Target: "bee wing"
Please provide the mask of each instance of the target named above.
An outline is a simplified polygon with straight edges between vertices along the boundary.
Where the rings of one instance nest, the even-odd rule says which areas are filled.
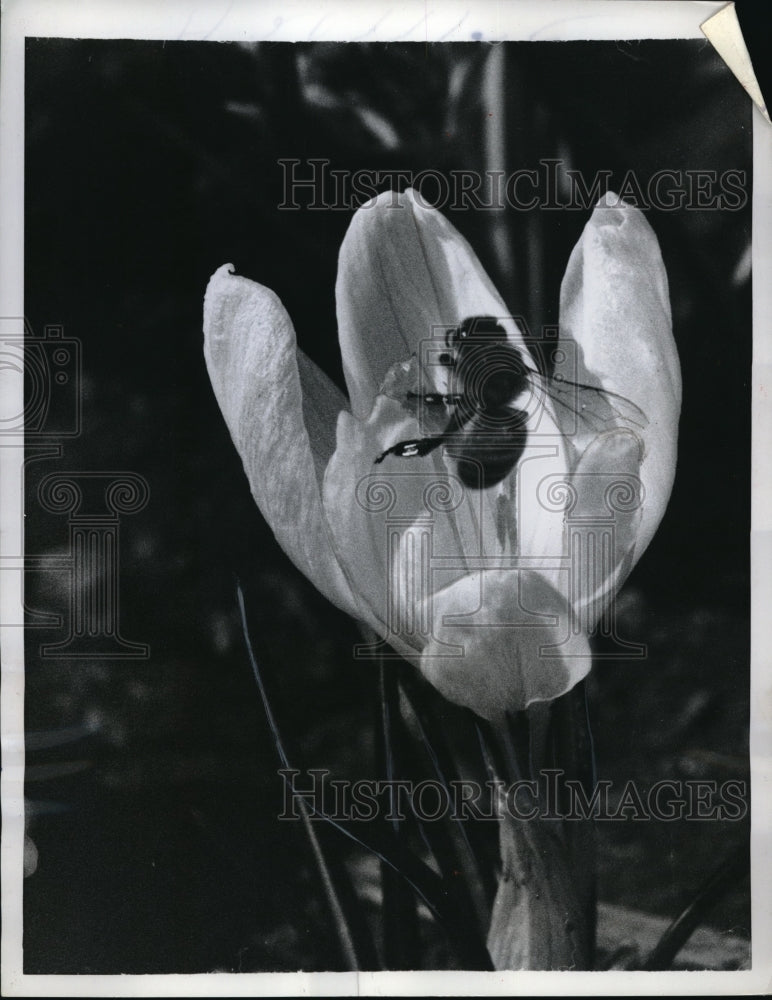
[[[643,429],[648,425],[648,417],[635,403],[620,395],[588,384],[575,382],[559,377],[541,380],[541,387],[547,396],[557,405],[572,412],[594,431],[600,432],[608,430],[610,426],[619,426],[620,422]]]

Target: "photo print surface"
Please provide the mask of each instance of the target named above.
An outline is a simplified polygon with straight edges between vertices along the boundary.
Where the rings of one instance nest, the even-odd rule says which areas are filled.
[[[27,742],[23,968],[26,974],[229,973],[372,970],[749,969],[751,960],[749,849],[751,305],[752,103],[705,40],[527,42],[190,42],[29,37],[25,52],[25,725]]]

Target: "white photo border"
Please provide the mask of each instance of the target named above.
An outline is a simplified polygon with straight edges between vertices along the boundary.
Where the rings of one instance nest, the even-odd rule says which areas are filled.
[[[675,973],[446,972],[302,973],[174,975],[25,975],[22,970],[22,885],[24,738],[23,628],[1,627],[2,649],[2,993],[7,996],[56,996],[455,995],[572,994],[576,995],[731,994],[765,992],[772,977],[772,919],[772,683],[768,669],[772,644],[772,577],[772,409],[768,401],[772,379],[772,283],[764,280],[772,271],[772,129],[754,107],[753,272],[754,361],[753,366],[752,649],[751,729],[753,965],[749,971]],[[457,0],[346,4],[341,0],[321,8],[317,2],[196,3],[100,2],[12,0],[4,4],[0,87],[2,236],[0,260],[0,316],[23,316],[24,164],[24,48],[26,36],[203,40],[412,40],[416,41],[701,38],[700,24],[725,5],[721,3],[570,0],[463,3]],[[2,557],[12,557],[23,551],[21,509],[23,447],[0,447],[0,500],[2,507]],[[19,621],[22,596],[5,585],[0,593],[0,622]],[[21,377],[1,385],[8,406],[22,412],[23,388]]]

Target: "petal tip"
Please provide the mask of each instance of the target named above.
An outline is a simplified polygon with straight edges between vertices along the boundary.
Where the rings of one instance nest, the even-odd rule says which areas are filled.
[[[216,300],[224,289],[225,282],[230,280],[235,274],[234,264],[228,263],[220,266],[210,277],[204,294],[204,333],[207,337],[211,327],[211,322]]]
[[[207,287],[207,294],[209,293],[209,289],[215,284],[234,275],[235,275],[235,266],[231,263],[227,263],[220,266],[210,277]]]
[[[204,298],[203,311],[203,328],[204,352],[211,379],[217,391],[226,392],[230,380],[242,378],[252,364],[264,364],[266,352],[276,353],[295,348],[294,328],[278,296],[271,289],[236,273],[232,264],[223,264],[210,278]]]
[[[629,204],[613,191],[609,190],[598,200],[592,214],[591,220],[597,227],[621,227],[627,218],[638,211],[634,206]]]
[[[623,252],[621,248],[628,248],[626,252],[636,254],[639,260],[639,267],[644,260],[648,262],[647,266],[660,268],[661,264],[661,254],[656,236],[645,214],[636,206],[627,202],[614,192],[608,191],[597,203],[588,223],[588,228],[605,247],[607,255]]]
[[[368,212],[388,210],[406,207],[406,203],[414,200],[407,197],[409,191],[412,195],[412,188],[404,192],[399,192],[392,189],[386,189],[362,204],[357,210],[356,215],[363,211]]]

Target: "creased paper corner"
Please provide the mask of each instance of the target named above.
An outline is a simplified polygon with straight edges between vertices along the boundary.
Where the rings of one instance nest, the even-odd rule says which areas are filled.
[[[702,31],[768,121],[772,124],[764,99],[757,81],[737,17],[734,2],[731,2],[700,25]]]

